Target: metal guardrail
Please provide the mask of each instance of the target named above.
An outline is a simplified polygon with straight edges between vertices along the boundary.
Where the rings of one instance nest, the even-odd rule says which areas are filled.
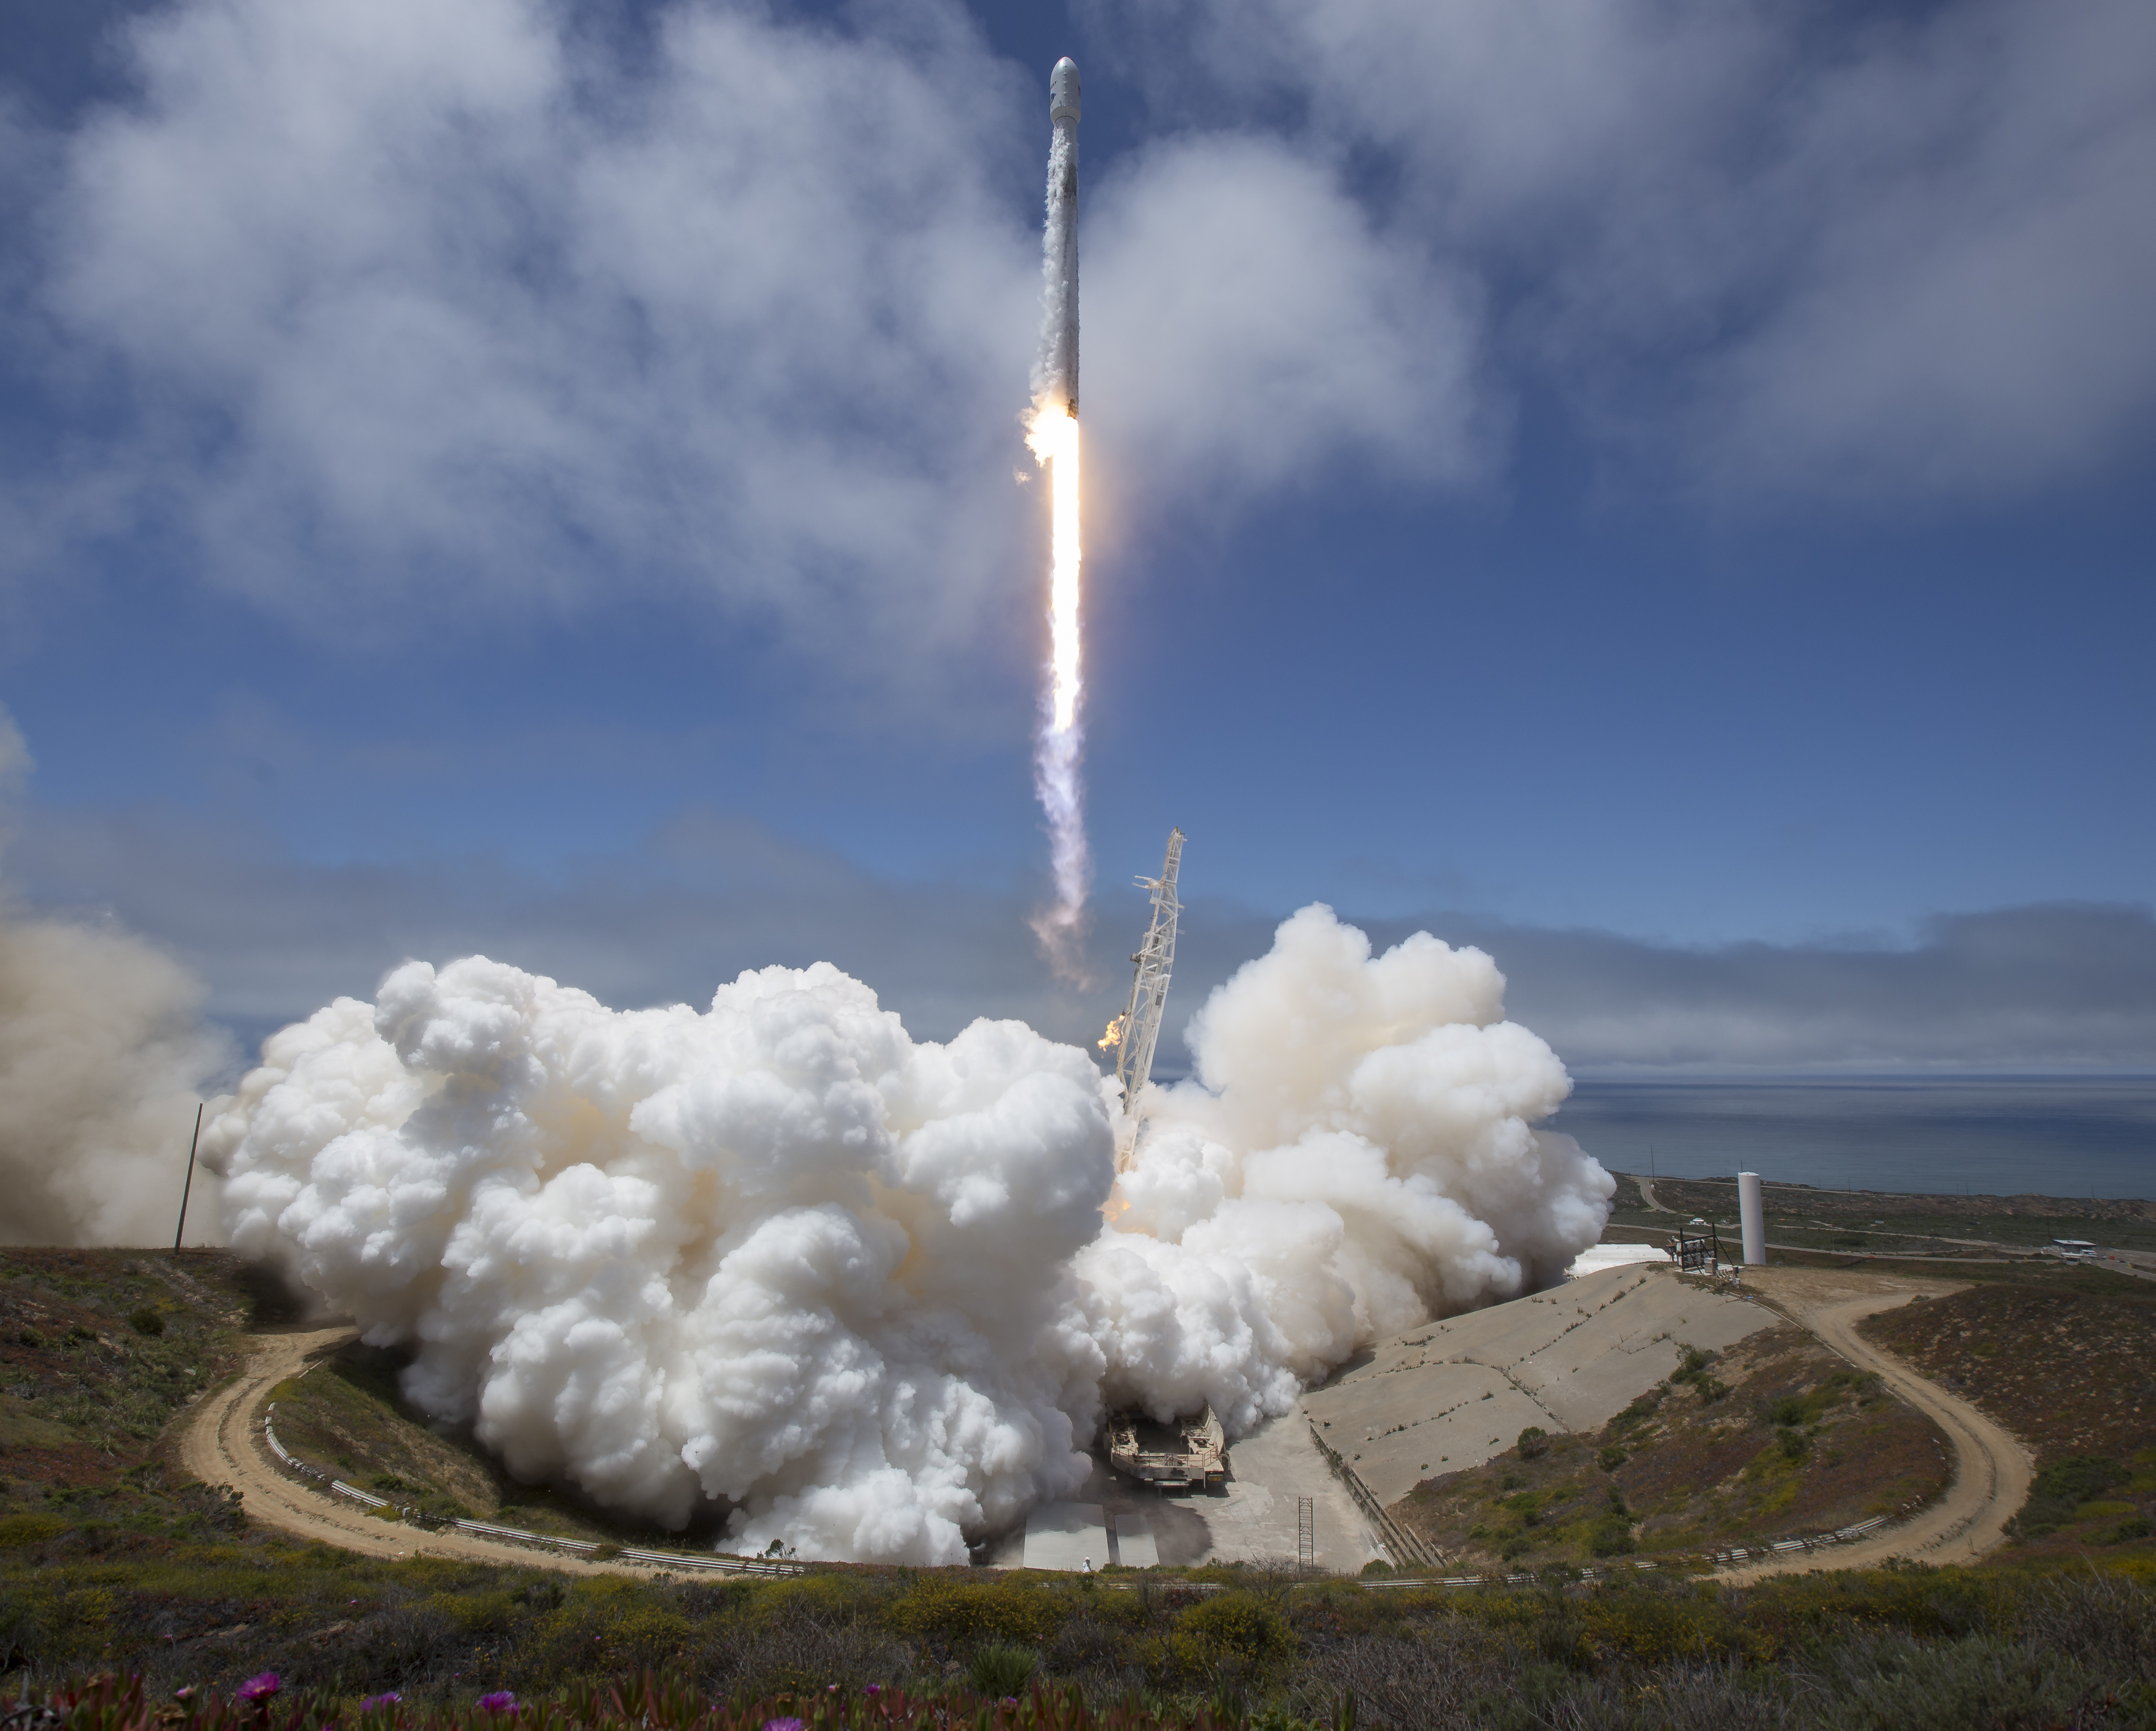
[[[290,1454],[280,1443],[274,1430],[275,1402],[266,1408],[262,1425],[267,1446],[280,1464],[328,1491],[375,1509],[396,1508],[400,1518],[418,1525],[444,1525],[487,1538],[588,1555],[606,1548],[622,1560],[667,1568],[766,1576],[793,1576],[804,1572],[803,1564],[779,1560],[657,1551],[630,1547],[603,1547],[600,1542],[572,1539],[461,1518],[434,1522],[419,1512],[352,1486]],[[1351,1466],[1311,1425],[1317,1446],[1365,1514],[1378,1525],[1382,1539],[1397,1548],[1403,1557],[1426,1569],[1441,1566],[1443,1559],[1386,1511]],[[1821,1534],[1788,1538],[1755,1547],[1733,1547],[1705,1554],[1703,1560],[1719,1566],[1827,1547],[1868,1537],[1922,1506],[1912,1502],[1884,1514]],[[1539,1578],[1531,1571],[1495,1574],[1426,1575],[1367,1580],[1360,1584],[1373,1590],[1531,1584]],[[1582,1580],[1659,1568],[1661,1562],[1645,1559],[1600,1569],[1589,1566],[1578,1571]]]
[[[1825,1533],[1779,1540],[1763,1546],[1730,1548],[1705,1554],[1700,1559],[1718,1566],[1820,1549],[1866,1538],[1920,1508],[1921,1504],[1909,1502],[1893,1512]],[[1540,1578],[1532,1572],[1382,1579],[1363,1583],[1373,1589],[1529,1584]],[[1691,1559],[1675,1556],[1656,1560],[1640,1559],[1630,1564],[1580,1569],[1578,1578],[1586,1581],[1634,1570],[1653,1570],[1667,1564],[1681,1564]]]
[[[534,1533],[528,1530],[460,1518],[434,1519],[417,1510],[354,1487],[295,1456],[283,1446],[274,1430],[275,1402],[266,1408],[262,1426],[266,1444],[280,1465],[327,1491],[377,1510],[394,1508],[400,1519],[421,1527],[448,1527],[488,1538],[588,1556],[606,1549],[610,1558],[670,1569],[766,1576],[792,1576],[804,1573],[804,1565],[797,1563],[709,1554],[685,1554],[610,1545]]]
[[[1363,1513],[1377,1525],[1381,1538],[1395,1547],[1403,1559],[1429,1569],[1443,1565],[1442,1554],[1435,1554],[1419,1537],[1389,1514],[1340,1453],[1326,1442],[1315,1423],[1306,1419],[1312,1438],[1334,1472],[1338,1477]]]

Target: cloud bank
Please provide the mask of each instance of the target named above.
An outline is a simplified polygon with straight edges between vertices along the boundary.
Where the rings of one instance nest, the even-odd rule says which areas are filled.
[[[1030,959],[1025,917],[1040,893],[1032,881],[892,880],[740,817],[689,813],[633,853],[591,857],[567,876],[540,877],[488,858],[325,866],[292,860],[270,844],[156,814],[33,811],[14,850],[18,881],[50,907],[112,914],[182,959],[208,986],[208,1009],[255,1040],[336,994],[363,994],[407,957],[482,951],[557,978],[576,978],[613,1004],[703,1000],[712,982],[761,965],[834,959],[931,1037],[947,1038],[978,1014],[1019,1019],[1060,1040],[1086,1044],[1115,1010],[1129,940],[1145,919],[1142,896],[1106,891],[1092,958],[1105,986],[1090,997],[1045,982]],[[1502,958],[1512,1005],[1577,1068],[1615,1066],[2156,1069],[2156,913],[2140,905],[2060,903],[1943,914],[1909,932],[1776,943],[1686,945],[1592,929],[1555,929],[1462,911],[1354,918],[1383,947],[1424,929]],[[1188,1061],[1182,1030],[1208,992],[1267,946],[1276,917],[1197,895],[1188,902],[1161,1061],[1169,1070]]]

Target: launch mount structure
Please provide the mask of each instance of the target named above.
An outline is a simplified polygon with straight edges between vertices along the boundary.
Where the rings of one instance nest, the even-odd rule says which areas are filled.
[[[1137,884],[1151,891],[1152,918],[1140,950],[1133,955],[1134,977],[1129,1006],[1121,1021],[1116,1076],[1122,1086],[1126,1126],[1117,1149],[1117,1169],[1127,1169],[1137,1143],[1142,1095],[1148,1083],[1172,973],[1179,912],[1177,883],[1184,834],[1175,827],[1168,838],[1162,876],[1158,879],[1138,878]]]

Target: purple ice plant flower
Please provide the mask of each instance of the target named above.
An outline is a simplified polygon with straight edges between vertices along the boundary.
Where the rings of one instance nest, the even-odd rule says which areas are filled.
[[[514,1693],[506,1690],[488,1693],[480,1698],[476,1703],[477,1709],[485,1713],[515,1714],[518,1708]]]
[[[880,1694],[882,1691],[882,1686],[879,1683],[870,1683],[865,1687],[865,1693],[872,1696]]]
[[[265,1672],[248,1679],[241,1684],[236,1692],[236,1698],[241,1701],[253,1703],[266,1701],[279,1693],[281,1688],[281,1681],[275,1672]]]
[[[803,1722],[797,1717],[767,1721],[762,1731],[803,1731]]]
[[[362,1711],[370,1711],[401,1704],[401,1692],[393,1690],[365,1698],[361,1704]]]
[[[174,1698],[177,1701],[185,1703],[191,1700],[195,1697],[197,1692],[194,1685],[183,1685],[175,1691]]]

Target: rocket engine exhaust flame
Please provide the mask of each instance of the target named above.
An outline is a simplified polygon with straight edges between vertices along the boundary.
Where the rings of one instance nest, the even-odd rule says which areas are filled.
[[[1083,686],[1081,626],[1080,438],[1077,409],[1078,345],[1075,130],[1080,113],[1077,68],[1065,57],[1051,73],[1051,142],[1044,237],[1044,319],[1041,350],[1034,379],[1034,408],[1028,429],[1028,443],[1038,462],[1050,470],[1052,535],[1049,681],[1035,753],[1035,786],[1049,828],[1055,902],[1034,917],[1033,927],[1055,972],[1083,984],[1086,981],[1080,948],[1091,864],[1083,821],[1081,697]]]
[[[1119,1016],[1108,1022],[1103,1035],[1096,1043],[1097,1048],[1103,1050],[1112,1049],[1120,1044],[1123,1036],[1124,1017]]]

